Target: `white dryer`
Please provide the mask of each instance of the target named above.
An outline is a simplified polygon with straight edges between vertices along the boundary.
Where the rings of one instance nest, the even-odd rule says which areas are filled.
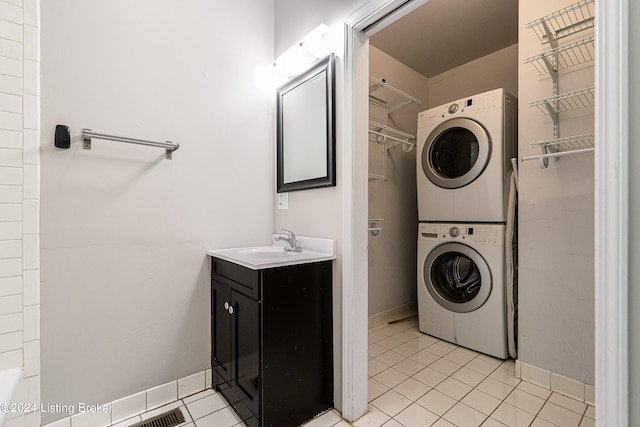
[[[457,223],[420,223],[418,238],[418,310],[420,331],[453,343],[502,359],[508,358],[507,318],[505,278],[505,249],[504,244],[505,224]]]
[[[509,174],[511,167],[510,159],[516,156],[517,118],[517,99],[502,89],[498,89],[469,97],[421,112],[418,117],[417,142],[417,192],[419,221],[476,222],[506,222]]]

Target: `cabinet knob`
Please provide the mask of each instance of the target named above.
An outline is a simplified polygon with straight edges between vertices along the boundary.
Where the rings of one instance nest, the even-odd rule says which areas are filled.
[[[233,306],[229,306],[228,309],[229,314],[231,314],[232,315],[234,311]]]
[[[229,310],[229,308],[230,306],[228,302],[225,302],[224,305],[225,310]]]

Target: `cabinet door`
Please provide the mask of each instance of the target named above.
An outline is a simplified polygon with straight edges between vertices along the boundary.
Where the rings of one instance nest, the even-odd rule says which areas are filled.
[[[222,377],[227,383],[231,384],[232,367],[231,316],[228,309],[232,304],[231,295],[231,290],[228,286],[213,280],[211,294],[212,348],[212,365],[220,377]]]
[[[240,401],[253,412],[254,416],[260,416],[259,408],[260,370],[260,303],[242,294],[232,291],[233,308],[232,321],[233,359],[235,363],[234,370],[234,381],[233,386]]]

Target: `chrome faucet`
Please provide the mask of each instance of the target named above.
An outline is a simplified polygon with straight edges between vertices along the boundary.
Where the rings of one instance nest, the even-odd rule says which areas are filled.
[[[283,241],[287,244],[285,247],[285,251],[301,252],[302,248],[299,244],[298,240],[297,240],[295,235],[292,231],[285,229],[281,229],[287,233],[287,237],[281,236],[275,236],[274,239],[276,241]]]

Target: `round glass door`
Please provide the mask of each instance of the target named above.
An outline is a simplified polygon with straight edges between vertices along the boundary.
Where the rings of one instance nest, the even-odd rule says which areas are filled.
[[[423,274],[428,291],[437,303],[453,312],[470,312],[482,306],[490,296],[492,284],[490,270],[484,258],[476,251],[468,246],[458,243],[446,243],[435,248],[428,256],[425,262]]]
[[[422,153],[422,166],[425,174],[430,181],[443,188],[458,188],[467,185],[475,180],[484,171],[489,159],[491,148],[489,135],[481,125],[471,119],[457,118],[442,123],[433,130],[426,140]]]

